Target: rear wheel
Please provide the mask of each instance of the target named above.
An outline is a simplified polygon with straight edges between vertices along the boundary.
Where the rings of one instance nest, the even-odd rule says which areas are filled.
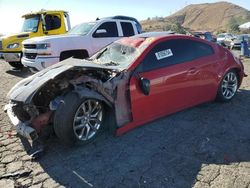
[[[217,100],[221,101],[222,102],[227,102],[231,100],[235,95],[239,86],[239,83],[237,73],[235,71],[231,70],[232,71],[227,72],[223,78],[220,84],[220,86],[218,90],[217,96]]]
[[[17,69],[22,69],[24,67],[22,63],[20,62],[8,62],[10,65],[11,66]]]
[[[103,105],[99,100],[93,99],[88,99],[84,98],[80,99],[77,95],[73,93],[69,93],[56,111],[55,116],[54,123],[54,127],[56,135],[65,143],[71,145],[77,142],[84,144],[88,143],[92,141],[99,135],[101,131],[104,127],[104,109]]]

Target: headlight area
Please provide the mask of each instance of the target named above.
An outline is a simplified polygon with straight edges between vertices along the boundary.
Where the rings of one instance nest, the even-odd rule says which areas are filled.
[[[51,47],[51,44],[49,43],[40,43],[42,44],[37,44],[36,47],[38,49],[47,49]]]
[[[9,49],[14,49],[19,47],[19,43],[11,43],[13,44],[8,44],[7,47]]]
[[[37,54],[37,55],[42,56],[48,56],[52,55],[51,50],[51,44],[49,43],[44,43],[40,44],[36,44]]]
[[[31,140],[35,140],[38,138],[38,134],[41,133],[42,130],[45,125],[49,125],[50,121],[50,118],[53,112],[51,110],[43,109],[34,105],[25,105],[22,103],[10,102],[6,107],[5,111],[6,111],[13,124],[15,125],[17,133],[18,133],[26,138]]]
[[[53,113],[52,111],[48,111],[41,114],[40,113],[41,110],[36,106],[32,104],[28,105],[26,105],[21,102],[10,101],[10,103],[9,104],[5,106],[5,111],[8,115],[11,121],[15,126],[16,131],[18,134],[20,138],[24,148],[29,155],[33,158],[39,157],[41,153],[45,150],[44,149],[43,143],[41,138],[43,134],[45,128],[47,135],[48,133],[48,127],[51,127],[49,123],[50,123],[51,117]],[[49,128],[50,132],[49,134],[51,134],[53,129]],[[47,125],[49,126],[44,126]]]

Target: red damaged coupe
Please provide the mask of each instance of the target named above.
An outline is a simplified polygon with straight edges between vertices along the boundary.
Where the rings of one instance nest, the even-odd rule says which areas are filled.
[[[217,100],[224,102],[228,102],[235,96],[244,76],[243,66],[240,60],[234,57],[230,51],[216,44],[195,37],[157,32],[155,33],[146,33],[128,38],[124,38],[111,44],[90,58],[85,60],[71,58],[54,65],[23,80],[14,86],[8,94],[9,102],[6,106],[6,110],[18,133],[24,137],[35,141],[49,127],[53,128],[56,134],[64,143],[71,144],[78,142],[86,143],[95,139],[104,127],[119,136],[129,130],[158,118],[205,102]]]

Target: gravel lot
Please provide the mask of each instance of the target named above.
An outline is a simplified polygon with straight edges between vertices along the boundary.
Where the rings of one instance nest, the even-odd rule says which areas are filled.
[[[235,187],[240,188],[246,187],[250,188],[250,76],[245,79],[235,99],[231,102],[226,104],[214,103],[208,103],[186,110],[156,121],[134,130],[120,137],[114,137],[108,134],[102,136],[97,142],[85,146],[70,148],[62,146],[56,138],[51,138],[48,142],[47,154],[38,161],[32,161],[23,149],[7,116],[2,110],[6,102],[6,94],[15,83],[29,75],[28,71],[18,72],[12,71],[8,64],[0,60],[0,108],[0,187],[116,187],[194,187],[198,188],[215,187]],[[245,60],[245,72],[250,75],[250,60]]]

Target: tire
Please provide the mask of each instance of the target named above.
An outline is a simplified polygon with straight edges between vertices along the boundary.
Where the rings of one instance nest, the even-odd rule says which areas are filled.
[[[237,73],[233,70],[227,72],[224,76],[222,80],[218,89],[217,96],[217,101],[222,102],[228,102],[236,95],[239,85],[239,81]]]
[[[10,66],[11,66],[17,69],[22,69],[24,67],[22,63],[20,62],[8,62]]]
[[[97,136],[101,133],[104,128],[104,107],[101,101],[96,99],[86,98],[79,98],[77,94],[71,92],[71,93],[67,94],[64,99],[59,106],[55,113],[54,120],[54,129],[56,134],[61,141],[67,145],[72,145],[77,142],[81,144],[86,144],[95,140]]]

